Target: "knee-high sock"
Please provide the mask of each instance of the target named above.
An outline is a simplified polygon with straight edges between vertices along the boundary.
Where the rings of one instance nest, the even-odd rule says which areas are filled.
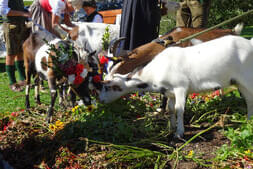
[[[25,74],[24,61],[15,61],[15,66],[19,74],[19,80],[23,81],[24,79],[25,81]]]
[[[8,75],[9,79],[9,84],[11,85],[15,83],[16,83],[15,72],[15,66],[13,65],[6,65],[6,71]]]

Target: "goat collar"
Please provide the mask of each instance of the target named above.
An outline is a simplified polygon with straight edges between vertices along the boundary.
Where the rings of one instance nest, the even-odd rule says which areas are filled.
[[[151,41],[159,44],[165,47],[166,47],[166,43],[165,40],[164,40],[160,38],[157,38]]]
[[[158,43],[159,44],[165,47],[165,48],[169,46],[170,45],[175,44],[173,40],[167,39],[165,39],[157,38],[152,41],[153,42]]]

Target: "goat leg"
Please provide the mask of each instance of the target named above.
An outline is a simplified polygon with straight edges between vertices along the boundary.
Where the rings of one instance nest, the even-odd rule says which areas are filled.
[[[35,102],[39,105],[41,105],[40,97],[39,93],[40,87],[39,88],[40,83],[40,79],[38,75],[35,77]]]
[[[56,79],[54,78],[50,78],[48,79],[49,85],[51,98],[51,102],[49,107],[47,113],[46,121],[49,122],[51,122],[52,121],[53,109],[54,111],[53,107],[54,107],[57,96],[56,83]]]

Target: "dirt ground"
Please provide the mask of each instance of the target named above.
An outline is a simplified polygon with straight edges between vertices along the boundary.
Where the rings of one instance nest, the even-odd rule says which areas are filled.
[[[183,151],[188,152],[192,151],[194,152],[196,156],[206,160],[214,158],[216,150],[222,146],[224,144],[229,144],[229,140],[223,135],[218,127],[216,127],[197,138],[187,145],[183,150]],[[201,166],[193,161],[182,160],[178,162],[177,169],[199,169],[210,168]],[[192,137],[203,130],[203,128],[199,129],[194,128],[187,126],[186,125],[186,130],[184,138],[186,140],[190,139]],[[173,144],[177,147],[179,147],[185,142],[181,141],[171,141],[171,144]],[[172,162],[170,163],[171,167],[175,164]]]
[[[31,139],[24,141],[24,142],[18,146],[12,145],[10,141],[9,145],[1,146],[2,151],[0,151],[3,155],[4,159],[9,162],[10,165],[15,169],[28,169],[33,166],[39,164],[37,160],[44,160],[46,152],[50,154],[49,156],[54,156],[55,152],[58,147],[56,140],[51,140],[49,144],[53,148],[47,148],[48,144]],[[188,144],[183,150],[183,152],[187,153],[193,150],[196,156],[196,157],[200,157],[203,159],[211,159],[215,157],[214,153],[221,145],[229,143],[229,140],[224,137],[219,130],[221,129],[217,127],[205,133]],[[209,168],[205,167],[199,165],[191,160],[181,159],[177,165],[177,169],[198,169]],[[194,136],[196,134],[203,130],[203,128],[200,129],[192,128],[186,125],[186,130],[185,134],[184,139],[187,140]],[[169,146],[179,147],[185,143],[181,140],[173,139],[169,137]],[[167,168],[173,168],[175,160],[167,164]],[[48,143],[50,140],[43,140]],[[95,169],[97,167],[90,167]],[[10,137],[16,137],[8,135]],[[91,151],[90,153],[96,153]],[[48,159],[51,157],[47,157]]]
[[[41,168],[41,164],[46,164],[50,166],[55,166],[57,162],[57,159],[61,158],[61,153],[65,152],[64,156],[65,160],[71,157],[80,157],[83,164],[90,169],[110,169],[113,167],[103,167],[103,164],[107,163],[106,155],[110,152],[110,148],[97,144],[87,146],[86,143],[78,138],[68,138],[64,133],[54,136],[48,136],[37,138],[36,136],[46,133],[44,129],[35,129],[35,126],[28,120],[23,120],[22,122],[10,124],[15,126],[4,135],[0,135],[0,153],[7,162],[15,169],[24,169]],[[229,144],[229,140],[222,134],[222,127],[219,125],[208,131],[203,133],[200,137],[198,137],[185,146],[180,152],[183,152],[185,156],[190,152],[194,152],[194,156],[198,159],[202,159],[205,161],[199,161],[211,165],[212,163],[211,159],[215,157],[215,151],[224,144]],[[177,162],[176,169],[205,169],[211,167],[205,167],[198,162],[181,157]],[[186,124],[185,127],[185,132],[184,139],[188,140],[202,131],[210,127],[210,124],[201,124],[201,128],[191,127]],[[234,161],[230,161],[231,164],[226,164],[232,169],[236,169],[238,165],[242,165],[240,168],[244,168],[243,166],[249,166],[253,168],[253,164],[252,160],[246,164],[241,163],[239,159]],[[178,148],[186,142],[168,136],[168,146]],[[175,160],[169,162],[166,166],[167,169],[174,168],[175,164]],[[122,166],[115,168],[127,168],[128,164],[123,162]],[[155,148],[150,148],[150,150],[161,151],[164,150]],[[44,168],[49,169],[51,168],[44,167]],[[68,126],[64,127],[68,129]],[[149,168],[155,168],[153,166]],[[213,167],[211,168],[215,169],[217,168]],[[58,167],[51,167],[56,168]]]

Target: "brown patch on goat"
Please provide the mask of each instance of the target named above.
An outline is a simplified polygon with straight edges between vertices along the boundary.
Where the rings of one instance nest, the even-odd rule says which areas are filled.
[[[118,66],[118,68],[112,72],[112,74],[117,73],[122,74],[126,74],[133,71],[135,69],[140,66],[143,66],[150,62],[155,56],[165,49],[166,48],[162,45],[155,42],[151,42],[146,44],[145,44],[135,49],[126,56],[122,57],[124,60],[122,61],[120,66]],[[178,27],[180,28],[175,28],[171,30],[171,31],[160,37],[160,39],[165,40],[173,40],[172,43],[176,42],[193,34],[200,32],[204,30],[204,28],[192,28]],[[233,35],[237,35],[234,31],[233,29],[215,29],[208,32],[201,34],[194,39],[198,39],[204,42],[207,41],[211,40],[227,35],[231,34]],[[189,40],[178,45],[179,46],[184,47],[188,46],[192,46],[192,44]],[[166,42],[169,43],[170,45],[170,42]],[[177,30],[180,29],[180,31]]]
[[[122,74],[126,74],[132,71],[136,68],[144,64],[146,64],[151,60],[159,53],[166,48],[158,43],[152,42],[141,46],[135,49],[128,55],[128,59],[121,62],[121,64],[115,72],[116,73]]]
[[[69,33],[71,39],[75,41],[78,37],[79,35],[79,27],[77,26],[73,28]]]
[[[46,57],[43,57],[41,61],[41,65],[43,70],[46,71],[47,71],[48,65],[47,67],[47,62]]]
[[[173,41],[177,42],[178,41],[189,36],[202,31],[206,29],[204,28],[193,28],[180,27],[172,29],[172,31],[160,37],[161,39],[165,40],[172,36],[173,40]],[[231,29],[216,29],[209,31],[200,35],[196,37],[195,38],[205,42],[206,41],[212,40],[217,38],[220,37],[231,34],[235,35],[234,31]],[[189,40],[178,45],[179,46],[183,47],[192,46],[192,44]],[[180,29],[180,31],[177,30]]]

